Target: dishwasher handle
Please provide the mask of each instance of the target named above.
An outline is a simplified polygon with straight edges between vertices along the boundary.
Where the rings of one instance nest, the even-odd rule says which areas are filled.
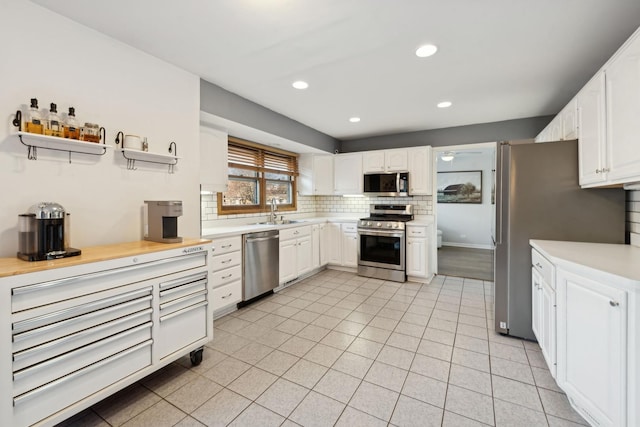
[[[257,237],[255,238],[247,237],[245,241],[247,242],[245,243],[252,243],[270,240],[275,240],[279,239],[279,236],[277,235],[273,236],[267,237]]]

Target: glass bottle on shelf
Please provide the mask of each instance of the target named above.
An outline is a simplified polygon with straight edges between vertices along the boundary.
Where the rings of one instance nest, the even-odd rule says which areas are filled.
[[[38,108],[38,102],[36,98],[32,98],[30,101],[30,106],[25,122],[25,131],[30,133],[43,134],[43,127],[42,116]]]
[[[54,103],[50,103],[50,111],[48,115],[47,114],[47,119],[45,131],[45,135],[60,137],[64,137],[63,128],[63,124],[57,112],[57,105]]]
[[[99,143],[100,141],[100,127],[96,124],[90,123],[86,123],[80,130],[80,140],[88,142]]]
[[[69,111],[64,125],[64,138],[74,139],[78,140],[80,135],[80,128],[77,120],[75,116],[75,107],[69,107]]]

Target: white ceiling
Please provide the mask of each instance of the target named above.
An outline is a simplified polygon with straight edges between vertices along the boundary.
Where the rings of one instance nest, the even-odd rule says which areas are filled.
[[[336,138],[344,139],[556,114],[640,24],[640,0],[314,0],[105,0],[32,0],[41,5],[189,71],[221,87]],[[435,43],[440,49],[434,57],[419,59],[413,53],[423,43]],[[291,83],[301,78],[311,85],[304,91],[292,89]],[[448,109],[436,109],[437,102],[450,99],[454,106]],[[354,124],[347,119],[358,115],[362,122]]]

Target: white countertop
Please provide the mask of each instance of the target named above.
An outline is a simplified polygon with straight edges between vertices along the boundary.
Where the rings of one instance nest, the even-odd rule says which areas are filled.
[[[251,223],[259,219],[255,219],[247,218],[247,224],[222,225],[218,227],[213,227],[202,229],[202,236],[208,236],[202,238],[212,239],[248,233],[277,229],[282,229],[329,222],[350,223],[355,223],[359,220],[361,216],[357,217],[317,217],[294,219],[297,222],[289,224],[269,225]]]
[[[220,227],[210,227],[202,229],[202,238],[211,239],[226,237],[230,236],[263,231],[277,229],[281,229],[328,222],[347,223],[357,223],[359,219],[368,214],[360,214],[357,216],[339,216],[296,218],[290,218],[298,222],[287,224],[275,225],[257,224],[255,222],[265,220],[258,218],[246,218],[246,224],[238,223],[238,219],[234,220],[231,224],[227,223],[226,226],[222,220]],[[420,225],[430,225],[434,223],[434,217],[429,215],[420,215],[415,217],[411,224]]]
[[[618,244],[589,243],[542,240],[530,240],[530,245],[539,251],[555,264],[559,266],[566,265],[576,265],[611,274],[622,278],[640,283],[640,247]]]

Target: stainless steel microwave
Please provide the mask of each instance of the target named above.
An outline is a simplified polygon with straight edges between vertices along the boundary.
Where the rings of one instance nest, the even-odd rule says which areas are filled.
[[[399,197],[404,196],[408,196],[409,182],[409,176],[408,172],[400,172],[396,173],[370,173],[364,174],[364,184],[363,186],[365,194],[379,196],[394,196]]]

